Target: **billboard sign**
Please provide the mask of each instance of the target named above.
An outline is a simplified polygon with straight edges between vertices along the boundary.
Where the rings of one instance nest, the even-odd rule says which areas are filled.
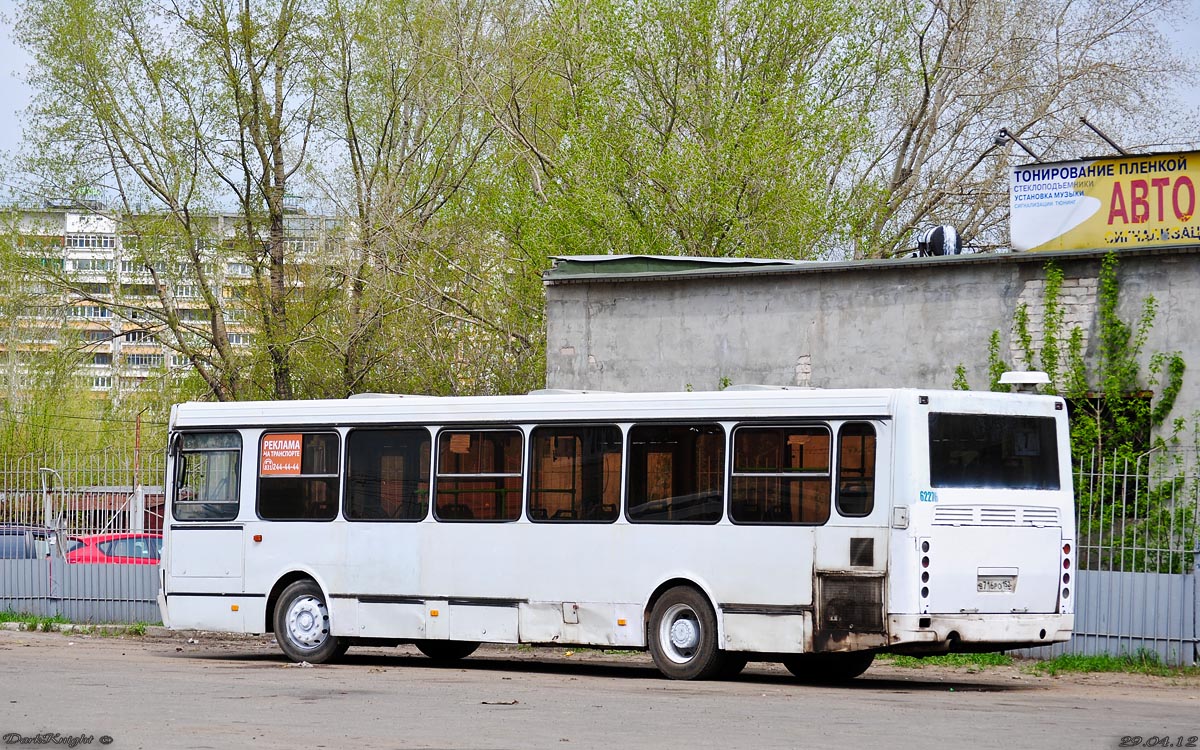
[[[1010,220],[1012,249],[1018,251],[1139,248],[1143,247],[1200,244],[1200,220],[1195,219],[1200,181],[1200,151],[1014,166],[1010,173]]]

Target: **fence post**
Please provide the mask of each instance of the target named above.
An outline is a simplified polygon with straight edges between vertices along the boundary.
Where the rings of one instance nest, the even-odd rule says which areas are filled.
[[[1193,606],[1191,636],[1193,645],[1192,666],[1200,665],[1200,547],[1193,550],[1193,569],[1192,573],[1193,585]]]

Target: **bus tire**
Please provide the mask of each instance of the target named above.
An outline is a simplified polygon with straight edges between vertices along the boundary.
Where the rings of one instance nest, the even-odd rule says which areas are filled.
[[[805,682],[823,684],[835,684],[847,682],[862,675],[872,664],[875,653],[867,651],[856,652],[800,654],[787,657],[783,661],[783,665],[798,679]]]
[[[416,647],[427,657],[437,662],[452,662],[468,657],[480,647],[480,642],[438,640],[422,640],[415,643]]]
[[[718,649],[717,623],[714,611],[704,595],[690,587],[680,586],[667,590],[651,608],[647,638],[652,659],[661,673],[671,679],[689,680],[714,678],[720,674],[723,652]]]
[[[322,663],[330,661],[344,654],[349,645],[348,640],[334,636],[330,633],[330,619],[327,605],[320,587],[309,578],[294,582],[285,588],[278,599],[274,613],[274,630],[277,642],[283,653],[294,662]]]

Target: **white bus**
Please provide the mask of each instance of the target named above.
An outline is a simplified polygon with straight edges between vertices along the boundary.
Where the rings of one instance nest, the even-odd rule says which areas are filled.
[[[801,679],[836,680],[858,676],[879,652],[915,654],[1012,649],[1066,640],[1073,629],[1074,517],[1065,403],[1058,397],[931,390],[825,390],[751,387],[704,393],[546,393],[501,397],[370,396],[314,402],[184,403],[171,410],[168,508],[159,603],[168,628],[274,634],[286,657],[315,663],[333,659],[356,643],[412,643],[435,660],[464,658],[482,643],[572,644],[648,650],[664,676],[683,680],[731,675],[751,660],[778,660]]]

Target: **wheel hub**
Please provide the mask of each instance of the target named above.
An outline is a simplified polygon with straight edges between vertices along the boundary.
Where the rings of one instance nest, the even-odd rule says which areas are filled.
[[[287,615],[288,636],[298,647],[306,649],[317,649],[328,637],[328,611],[323,602],[311,596],[297,598],[289,608]]]
[[[670,631],[670,639],[672,644],[676,649],[685,650],[694,649],[699,641],[699,630],[696,623],[689,619],[678,619],[672,625]]]

